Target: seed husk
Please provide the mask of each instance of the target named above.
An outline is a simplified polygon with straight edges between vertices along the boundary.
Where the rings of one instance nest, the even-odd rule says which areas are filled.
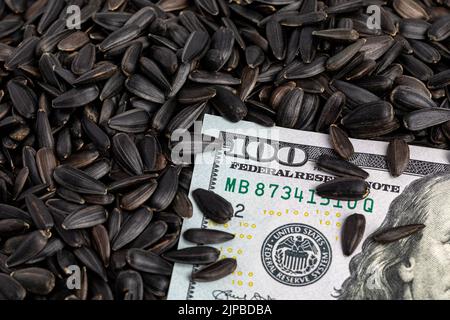
[[[405,55],[403,54],[400,59],[401,62],[404,69],[408,71],[412,75],[420,80],[425,81],[429,80],[433,75],[434,73],[432,69],[427,65],[420,60],[411,55]]]
[[[304,92],[301,88],[296,88],[287,92],[282,99],[279,107],[277,113],[277,124],[281,126],[292,128],[296,123],[301,111]]]
[[[450,35],[450,20],[448,16],[443,16],[435,21],[428,29],[428,36],[431,40],[436,41],[443,41],[447,39]]]
[[[358,177],[362,179],[367,179],[369,175],[366,171],[362,169],[348,161],[336,158],[331,157],[326,155],[321,155],[317,161],[317,166],[321,169],[325,171],[329,172],[337,176],[344,177]]]
[[[348,46],[344,49],[335,55],[329,58],[326,62],[326,69],[330,71],[335,71],[340,69],[353,58],[362,47],[365,44],[366,40],[364,39],[359,39],[354,43]]]
[[[336,122],[337,118],[340,116],[341,112],[346,100],[346,96],[341,92],[337,91],[330,96],[327,101],[323,108],[316,125],[315,130],[317,131],[321,131],[328,127],[332,124]]]
[[[96,83],[103,80],[109,79],[112,75],[116,73],[117,69],[117,66],[111,63],[107,62],[103,62],[96,67],[81,75],[72,83],[75,85],[84,85]]]
[[[407,110],[414,110],[428,108],[436,108],[437,106],[435,102],[430,98],[419,92],[414,88],[406,86],[401,85],[392,90],[390,100],[391,98],[392,103],[396,104],[397,106]]]
[[[112,149],[115,156],[117,160],[124,170],[128,171],[136,175],[143,175],[143,165],[141,157],[137,148],[134,143],[127,134],[123,133],[117,133],[113,138],[113,145]]]
[[[72,33],[58,43],[57,48],[62,51],[75,51],[79,49],[85,45],[90,42],[88,35],[84,32],[80,31]]]
[[[156,63],[152,60],[146,57],[141,57],[139,61],[139,65],[142,70],[149,78],[151,80],[160,87],[165,90],[171,90],[171,85],[169,81],[166,76]]]
[[[19,282],[9,275],[1,273],[0,274],[0,299],[3,300],[24,300],[26,296],[26,290]]]
[[[134,39],[137,38],[141,30],[139,26],[134,24],[130,24],[119,29],[113,32],[106,38],[98,46],[101,51],[105,52],[115,47],[117,47]]]
[[[260,47],[255,45],[251,46],[247,46],[245,53],[247,63],[250,68],[255,68],[262,64],[264,60],[264,53]]]
[[[342,234],[342,246],[344,255],[348,256],[352,255],[360,243],[363,237],[365,229],[366,224],[366,220],[364,215],[355,213],[347,217],[344,222]]]
[[[218,259],[220,254],[220,250],[212,247],[204,246],[198,246],[194,247],[189,247],[173,251],[170,251],[162,254],[163,258],[172,262],[180,263],[193,264],[209,264],[214,262]]]
[[[33,221],[33,224],[39,229],[44,230],[48,230],[52,228],[54,224],[53,218],[49,212],[43,201],[39,199],[39,198],[32,194],[27,194],[25,197],[25,202],[29,213]]]
[[[56,182],[65,188],[78,193],[85,194],[99,195],[103,195],[107,193],[106,186],[101,182],[93,178],[82,171],[71,167],[67,165],[61,165],[56,168],[53,175]]]
[[[108,126],[112,129],[127,133],[140,133],[144,132],[148,129],[148,125],[150,118],[150,116],[146,110],[135,108],[137,109],[132,109],[117,115],[113,117],[108,120]]]
[[[21,209],[8,205],[9,204],[0,203],[0,220],[7,219],[15,219],[22,220],[26,222],[31,224],[31,218],[29,214]]]
[[[326,182],[318,186],[316,189],[317,194],[322,197],[325,198],[340,200],[349,200],[347,201],[360,200],[366,198],[370,192],[369,186],[367,182],[360,178],[336,178],[336,179]]]
[[[336,125],[332,124],[334,125],[331,125],[329,131],[331,139],[331,142],[334,149],[342,158],[348,160],[354,153],[354,148],[345,131],[344,131]]]
[[[314,60],[307,64],[299,63],[295,64],[296,62],[292,63],[295,65],[288,67],[290,69],[285,72],[284,77],[286,79],[301,79],[310,78],[318,75],[326,70],[326,62],[329,57],[323,56],[317,56]]]
[[[246,115],[248,111],[246,106],[241,99],[236,96],[229,90],[221,86],[215,86],[216,95],[211,101],[214,106],[219,113],[224,117],[233,122],[237,122],[243,119]]]
[[[345,81],[337,80],[333,80],[331,84],[335,88],[343,93],[346,97],[346,101],[351,107],[355,107],[359,105],[377,101],[380,100],[377,96],[370,92],[364,89]]]
[[[109,265],[110,256],[111,252],[110,243],[109,239],[108,232],[104,225],[98,225],[94,227],[91,230],[93,245],[96,251],[99,255],[105,267],[108,267]]]
[[[6,263],[8,267],[15,267],[24,263],[36,256],[39,252],[43,250],[47,243],[49,238],[51,237],[51,233],[47,231],[34,231],[28,234],[27,236],[14,252],[7,259]]]
[[[93,250],[86,246],[82,246],[73,250],[74,255],[86,266],[86,268],[90,270],[99,276],[102,280],[107,281],[106,271],[104,267],[102,262],[98,256]]]
[[[39,37],[33,36],[26,39],[19,44],[16,48],[12,50],[11,54],[6,58],[4,65],[6,69],[13,70],[20,65],[24,65],[28,63],[32,60],[33,54],[37,45],[39,41]],[[20,24],[19,27],[20,29]]]
[[[153,212],[149,208],[145,207],[141,207],[141,208],[134,212],[120,227],[119,231],[112,241],[111,248],[116,251],[122,248],[129,243],[134,240],[140,235],[150,222],[153,216]]]
[[[156,221],[149,224],[146,228],[134,241],[130,243],[127,247],[133,248],[146,249],[148,248],[160,240],[166,233],[168,229],[167,223],[163,221]]]
[[[151,252],[138,249],[131,249],[127,251],[126,259],[127,263],[133,268],[140,271],[153,274],[166,275],[170,275],[172,270],[172,264],[167,261],[163,259],[158,255]]]
[[[193,228],[187,230],[183,233],[183,237],[188,241],[194,243],[202,245],[205,244],[217,244],[229,241],[235,238],[235,235],[220,230]]]
[[[151,102],[160,103],[164,103],[165,99],[163,92],[143,76],[138,74],[134,74],[129,78],[125,81],[126,88],[132,93],[136,96]]]
[[[42,148],[37,151],[36,156],[36,163],[39,174],[42,182],[49,185],[50,190],[54,189],[53,173],[58,163],[54,153],[53,149],[49,148]]]
[[[103,223],[107,220],[107,212],[102,206],[98,205],[89,206],[82,209],[78,211],[74,211],[65,218],[63,222],[62,227],[67,230],[79,229],[83,229],[93,227],[99,225]]]
[[[395,118],[393,106],[389,103],[382,101],[371,102],[373,103],[364,104],[348,113],[342,118],[341,122],[344,127],[350,129],[360,129],[363,127],[370,127],[375,126],[380,127],[380,124],[391,123]]]
[[[64,211],[53,208],[49,208],[53,216],[55,224],[55,229],[60,238],[69,246],[74,248],[81,247],[85,242],[83,235],[79,230],[67,230],[61,227],[64,220],[68,213]]]
[[[96,99],[99,95],[99,91],[98,87],[94,85],[95,86],[91,86],[76,88],[72,89],[64,93],[53,100],[52,103],[53,108],[71,108],[80,107],[90,103]]]
[[[143,139],[139,143],[138,147],[140,151],[145,171],[152,172],[161,170],[165,164],[165,158],[162,152],[161,146],[159,142],[155,136],[151,135],[145,135]]]
[[[88,149],[86,150],[77,152],[70,155],[63,164],[72,167],[76,169],[82,169],[92,164],[99,158],[100,154],[97,150],[93,149]],[[109,143],[105,142],[107,143],[98,143],[103,145],[107,145]]]
[[[180,112],[172,118],[172,119],[168,124],[166,128],[167,136],[171,137],[173,133],[177,130],[188,130],[201,115],[203,114],[206,107],[206,102],[202,102],[185,108]]]
[[[110,148],[111,144],[110,140],[107,134],[94,122],[86,117],[82,117],[82,123],[84,131],[97,148],[100,151],[105,152]]]
[[[223,278],[227,276],[235,271],[237,267],[237,263],[235,259],[230,258],[226,258],[220,260],[197,271],[193,273],[191,277],[192,281],[202,282],[206,282],[215,281]]]
[[[431,108],[429,109],[423,109],[414,111],[406,115],[403,120],[406,128],[412,131],[418,131],[444,123],[450,120],[450,109]]]
[[[192,192],[192,195],[201,212],[208,218],[217,223],[223,224],[229,221],[233,215],[234,211],[232,205],[225,199],[212,191],[207,190],[203,189],[197,189]]]
[[[149,199],[155,191],[157,187],[157,182],[153,181],[144,184],[132,191],[126,194],[121,198],[120,207],[125,210],[131,211],[137,209]]]
[[[37,137],[38,143],[40,148],[54,148],[55,143],[54,142],[53,134],[51,130],[51,127],[47,113],[43,110],[38,110],[37,115],[36,125]]]
[[[54,289],[55,285],[55,278],[54,274],[46,269],[40,268],[32,267],[18,270],[11,273],[11,277],[18,281],[25,289],[31,293],[42,295],[46,295]]]
[[[14,107],[17,112],[22,116],[28,119],[34,117],[37,107],[38,101],[35,93],[28,87],[24,84],[18,81],[10,80],[7,84],[8,92],[11,99]]]
[[[117,277],[116,284],[116,294],[119,299],[128,300],[142,300],[144,293],[144,287],[142,278],[139,272],[132,270],[126,270],[120,272]]]
[[[397,177],[401,175],[407,167],[409,163],[410,156],[410,152],[408,144],[404,140],[398,139],[393,139],[389,144],[387,154],[387,161],[388,167],[392,176]]]
[[[382,230],[374,234],[372,237],[375,241],[384,244],[391,243],[410,236],[416,233],[426,227],[422,224],[412,224],[408,225],[400,226],[385,230]]]
[[[171,204],[172,208],[180,217],[190,219],[193,215],[193,209],[192,204],[189,198],[187,193],[183,189],[179,188]]]
[[[38,262],[40,262],[48,258],[53,256],[63,249],[65,245],[66,244],[59,239],[54,237],[53,237],[51,238],[50,238],[43,250],[42,250],[35,256],[26,262],[28,263],[26,264],[34,264]]]
[[[449,85],[450,83],[450,70],[445,70],[430,77],[427,86],[431,89],[436,89],[445,87]]]
[[[158,186],[151,196],[148,203],[151,208],[156,211],[163,211],[170,205],[174,198],[176,194],[178,185],[178,173],[176,167],[171,166],[158,178]]]
[[[193,60],[201,57],[207,47],[209,39],[208,33],[203,31],[193,31],[187,40],[182,53],[181,59],[183,63],[191,62]]]
[[[269,45],[272,50],[273,55],[279,60],[283,60],[285,56],[286,52],[284,37],[283,31],[281,26],[277,20],[273,19],[266,24],[266,35]]]

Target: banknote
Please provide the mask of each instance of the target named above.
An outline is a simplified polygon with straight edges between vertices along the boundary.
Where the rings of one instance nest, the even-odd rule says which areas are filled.
[[[233,240],[215,246],[221,251],[221,258],[227,257],[236,258],[238,266],[234,273],[218,281],[203,283],[191,281],[191,274],[202,266],[175,264],[168,299],[266,300],[277,299],[445,299],[450,297],[450,157],[449,151],[411,146],[411,159],[404,174],[394,179],[389,173],[385,159],[387,142],[351,139],[356,152],[350,161],[369,172],[370,195],[362,201],[343,201],[320,198],[315,191],[316,186],[334,177],[316,168],[316,160],[323,154],[334,155],[328,135],[275,127],[267,129],[248,122],[231,123],[220,117],[206,115],[201,132],[219,139],[219,147],[197,156],[190,191],[200,188],[211,190],[229,200],[235,208],[234,218],[223,226],[206,219],[195,204],[193,217],[184,221],[182,232],[191,228],[206,228],[226,231],[236,235]],[[343,223],[346,217],[355,213],[364,214],[367,222],[363,241],[349,258],[342,253],[341,239]],[[375,243],[370,237],[376,230],[421,222],[427,226],[419,234],[388,244]],[[179,249],[194,245],[181,238]]]

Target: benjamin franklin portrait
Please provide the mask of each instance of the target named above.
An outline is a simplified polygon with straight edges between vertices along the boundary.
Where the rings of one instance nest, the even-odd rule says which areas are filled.
[[[388,212],[379,230],[387,229],[398,226],[413,224],[424,224],[426,227],[414,235],[389,244],[382,244],[374,242],[370,237],[363,243],[362,251],[351,259],[349,267],[350,275],[344,282],[338,293],[338,299],[379,299],[404,300],[450,299],[450,173],[439,173],[414,181],[391,204]]]

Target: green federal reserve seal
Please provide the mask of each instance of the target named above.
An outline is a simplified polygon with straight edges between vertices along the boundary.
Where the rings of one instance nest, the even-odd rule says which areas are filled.
[[[316,229],[307,225],[298,223],[294,223],[278,227],[269,234],[262,245],[261,256],[264,267],[270,276],[280,283],[291,286],[306,286],[316,282],[325,275],[329,268],[332,258],[332,252],[330,244],[324,235]]]

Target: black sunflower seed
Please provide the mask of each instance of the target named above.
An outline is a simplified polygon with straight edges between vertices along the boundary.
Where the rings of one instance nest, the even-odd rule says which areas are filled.
[[[130,243],[127,247],[133,248],[146,249],[154,244],[160,240],[166,233],[168,229],[167,223],[163,221],[156,221],[149,224],[146,228],[134,241]]]
[[[214,262],[218,259],[220,254],[220,250],[212,247],[204,246],[198,246],[194,247],[189,247],[173,251],[170,251],[162,254],[162,257],[169,261],[178,263],[197,264],[209,264]]]
[[[155,191],[157,187],[157,182],[149,182],[142,185],[134,190],[127,193],[123,195],[121,199],[120,206],[122,209],[130,211],[135,210],[147,201],[152,195]]]
[[[243,119],[246,115],[248,111],[246,106],[240,98],[235,95],[230,91],[226,88],[221,86],[215,86],[216,95],[211,101],[212,103],[219,113],[229,120],[233,122],[237,122]]]
[[[144,77],[138,74],[135,74],[125,81],[126,88],[132,93],[141,98],[151,102],[159,103],[163,103],[165,100],[164,93]]]
[[[25,197],[25,202],[29,213],[33,221],[33,224],[39,229],[44,230],[51,229],[54,224],[53,218],[49,212],[43,201],[34,195],[32,194],[27,194]]]
[[[232,205],[227,200],[213,192],[203,189],[197,189],[192,192],[193,198],[199,207],[202,213],[208,218],[218,223],[223,224],[229,221],[233,215],[234,211]]]
[[[89,87],[78,88],[72,89],[68,91],[54,99],[53,98],[52,104],[53,108],[69,108],[80,107],[90,103],[96,99],[99,95],[99,90],[97,86],[87,86]]]
[[[119,273],[116,280],[116,294],[119,299],[128,300],[142,300],[144,293],[144,288],[143,281],[141,275],[137,272],[133,270],[124,270]]]
[[[57,167],[54,171],[53,177],[58,184],[72,191],[84,194],[103,195],[107,193],[105,185],[101,182],[93,178],[82,171],[71,167],[66,165],[62,165]]]
[[[329,172],[337,176],[346,177],[358,177],[362,179],[367,179],[369,175],[366,171],[353,164],[350,162],[340,159],[329,157],[331,156],[321,155],[317,161],[317,166],[321,169],[325,171]]]
[[[158,255],[151,252],[138,249],[131,249],[127,251],[126,259],[128,264],[133,268],[140,271],[148,273],[163,275],[170,275],[172,270],[172,264],[158,256]]]
[[[11,277],[18,281],[25,289],[31,293],[42,295],[46,295],[54,289],[55,285],[55,278],[54,274],[46,269],[34,267],[30,267],[12,272]]]
[[[6,274],[1,273],[0,276],[0,298],[3,300],[21,300],[25,299],[27,293],[25,288],[16,280],[12,277]]]
[[[385,230],[382,230],[373,235],[373,239],[377,242],[382,243],[391,243],[410,236],[416,233],[426,227],[422,224],[413,224],[409,225],[400,226]]]
[[[181,59],[183,63],[191,62],[193,60],[201,57],[207,47],[209,39],[208,33],[203,31],[193,31],[187,40],[182,53]]]
[[[143,165],[141,157],[137,148],[134,143],[127,134],[123,133],[118,133],[113,138],[113,145],[112,149],[115,156],[116,160],[124,169],[137,175],[141,175],[143,172]]]
[[[293,128],[296,123],[301,111],[304,92],[301,88],[294,88],[296,89],[289,90],[284,96],[280,102],[280,106],[278,107],[277,116],[277,124],[281,126]]]
[[[150,207],[156,211],[162,211],[166,209],[170,204],[173,200],[176,194],[178,185],[178,172],[177,168],[173,166],[169,166],[163,174],[159,177],[158,182],[158,186],[151,196],[148,203]]]
[[[418,131],[444,123],[450,120],[450,109],[431,108],[429,109],[423,109],[411,112],[404,116],[403,121],[406,128],[412,131]]]
[[[106,271],[104,267],[102,262],[98,256],[93,250],[88,247],[84,246],[73,250],[74,255],[90,270],[99,276],[105,281],[107,281]]]
[[[234,239],[234,235],[223,231],[210,229],[188,229],[183,233],[183,237],[188,241],[198,244],[216,244],[225,242]]]
[[[396,177],[400,176],[408,166],[410,157],[410,152],[408,144],[404,140],[394,139],[389,143],[387,155],[387,163],[390,171],[393,176]]]
[[[336,179],[326,182],[318,186],[316,189],[317,194],[322,197],[327,198],[339,200],[358,200],[363,199],[368,196],[370,191],[369,186],[367,182],[360,178],[336,178]]]
[[[142,207],[133,213],[127,220],[123,222],[117,234],[112,241],[111,248],[116,251],[122,248],[129,243],[137,238],[143,231],[151,221],[153,216],[153,212],[147,207]]]
[[[75,211],[68,215],[64,220],[62,226],[65,230],[82,229],[89,228],[104,223],[107,219],[107,212],[102,206],[98,205],[89,206],[82,209],[78,211]]]
[[[352,156],[354,152],[354,148],[345,131],[342,130],[342,129],[335,125],[331,125],[329,131],[331,139],[331,142],[335,151],[343,158],[347,160]]]
[[[22,264],[35,257],[38,253],[44,249],[51,235],[50,231],[44,231],[40,230],[38,231],[34,231],[28,234],[24,240],[8,258],[6,262],[8,267],[14,267]]]
[[[237,267],[237,263],[235,259],[229,258],[225,258],[203,268],[193,273],[191,279],[198,282],[206,282],[215,281],[220,279],[234,272]]]
[[[345,219],[342,234],[342,246],[344,255],[348,256],[352,255],[360,243],[363,237],[365,229],[366,224],[366,220],[364,215],[358,214],[352,214]]]

